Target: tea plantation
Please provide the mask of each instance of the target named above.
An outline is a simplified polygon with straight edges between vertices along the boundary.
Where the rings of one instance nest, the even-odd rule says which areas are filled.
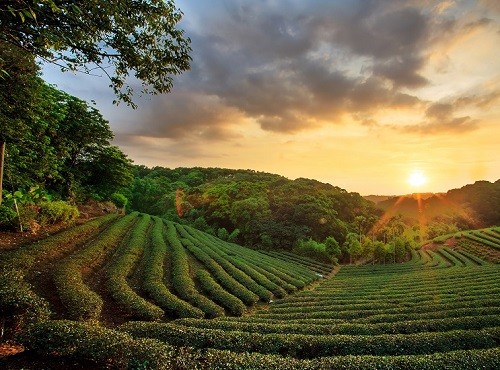
[[[109,215],[66,230],[37,242],[0,255],[0,313],[4,321],[5,336],[20,343],[36,358],[73,359],[98,368],[165,369],[498,369],[500,361],[500,267],[479,257],[474,247],[411,251],[411,260],[399,264],[334,267],[286,252],[261,252],[223,241],[187,226],[165,221],[145,214],[133,213],[126,216]],[[490,232],[488,240],[497,237]]]

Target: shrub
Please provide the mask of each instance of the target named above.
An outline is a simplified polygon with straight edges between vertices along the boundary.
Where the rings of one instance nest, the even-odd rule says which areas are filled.
[[[80,216],[79,212],[76,206],[73,206],[64,201],[49,201],[40,203],[39,215],[38,217],[42,225],[43,224],[52,224],[60,222],[66,223],[74,220]]]
[[[15,228],[17,215],[15,211],[11,208],[4,205],[0,205],[0,229],[6,229],[10,230]]]
[[[114,330],[104,328],[96,325],[64,320],[52,320],[32,326],[24,333],[18,336],[18,340],[31,350],[43,355],[48,355],[60,357],[65,356],[70,356],[75,359],[94,361],[100,368],[143,369],[170,369],[174,351],[172,347],[150,339],[135,340],[128,335]]]
[[[95,240],[80,251],[66,259],[59,265],[54,273],[54,282],[60,298],[63,305],[67,308],[69,316],[75,319],[96,319],[100,316],[103,302],[100,296],[89,288],[85,283],[82,273],[83,267],[90,270],[102,264],[106,257],[112,253],[137,217],[137,212],[132,214],[122,217],[101,234],[99,239]]]
[[[35,294],[31,289],[31,287],[25,280],[22,272],[6,268],[0,268],[0,317],[12,320],[11,325],[16,329],[20,329],[25,325],[34,322],[42,321],[48,319],[50,313],[47,302]]]
[[[180,297],[198,307],[206,314],[206,316],[211,318],[224,315],[224,310],[212,301],[199,293],[195,288],[194,283],[190,275],[188,261],[186,251],[177,237],[176,229],[173,223],[169,222],[166,223],[167,229],[165,235],[166,241],[170,247],[171,255],[171,278],[173,287]]]
[[[327,262],[332,262],[331,256],[327,253],[325,244],[317,242],[311,239],[307,240],[299,240],[296,245],[292,251],[297,254],[311,258],[319,261],[329,263]]]
[[[164,311],[160,308],[139,296],[129,285],[127,278],[131,273],[139,258],[143,253],[144,248],[147,243],[148,230],[151,218],[149,215],[142,215],[141,219],[136,223],[131,232],[130,237],[126,243],[122,243],[113,256],[113,260],[109,263],[106,275],[107,279],[106,284],[106,288],[110,294],[117,303],[136,317],[149,320],[155,320],[159,319],[164,315]]]
[[[110,198],[111,202],[118,208],[123,208],[128,204],[128,200],[123,194],[119,193],[113,193]]]
[[[222,288],[210,275],[207,271],[199,269],[196,276],[202,288],[213,300],[226,307],[232,315],[240,316],[244,313],[246,307],[242,301]]]

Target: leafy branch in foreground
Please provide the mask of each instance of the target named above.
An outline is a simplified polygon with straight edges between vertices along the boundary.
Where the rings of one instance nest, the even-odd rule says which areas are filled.
[[[142,84],[142,92],[153,94],[169,92],[173,85],[171,77],[189,69],[190,55],[190,39],[184,36],[184,31],[175,27],[182,17],[182,12],[175,7],[174,1],[154,0],[126,0],[107,2],[95,0],[63,0],[59,1],[45,0],[8,0],[0,2],[0,40],[17,46],[46,61],[60,66],[63,71],[81,71],[89,74],[99,70],[110,79],[110,86],[117,96],[117,100],[135,106],[132,100],[133,89],[127,82],[131,72]]]

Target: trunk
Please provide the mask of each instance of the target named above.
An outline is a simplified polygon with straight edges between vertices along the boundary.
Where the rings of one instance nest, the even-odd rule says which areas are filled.
[[[3,199],[2,195],[3,187],[3,182],[4,162],[4,156],[6,143],[2,140],[0,140],[0,206],[2,203],[2,199]]]

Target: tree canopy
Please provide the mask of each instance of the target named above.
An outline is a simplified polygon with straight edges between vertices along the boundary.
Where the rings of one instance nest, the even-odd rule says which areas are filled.
[[[378,218],[378,213],[373,204],[356,193],[350,193],[340,188],[314,180],[302,179],[290,180],[278,175],[248,170],[235,170],[216,168],[184,168],[170,169],[158,167],[148,169],[142,166],[135,167],[136,177],[128,195],[133,209],[151,213],[181,222],[191,223],[206,231],[216,234],[221,229],[230,234],[238,230],[237,241],[246,245],[261,248],[279,248],[291,250],[300,240],[311,240],[324,244],[329,237],[343,244],[348,231],[354,232],[358,230],[354,223],[356,216],[363,215],[368,229]],[[305,249],[318,244],[303,242]],[[326,245],[321,244],[317,249],[326,250]]]
[[[179,74],[189,69],[190,57],[190,39],[184,36],[184,31],[176,27],[182,16],[182,12],[175,7],[174,1],[156,0],[130,0],[110,1],[88,0],[5,0],[0,3],[0,40],[16,46],[36,56],[60,66],[64,70],[79,70],[88,73],[100,73],[109,77],[110,85],[117,97],[117,101],[123,101],[134,106],[132,99],[133,90],[127,80],[133,70],[133,77],[142,82],[142,92],[154,94],[168,92],[172,89],[172,75]]]
[[[116,147],[111,145],[113,134],[108,123],[96,108],[81,100],[45,83],[38,75],[38,67],[34,61],[34,57],[19,48],[0,41],[0,66],[9,73],[0,80],[0,143],[6,146],[5,187],[11,192],[18,189],[29,189],[34,186],[46,189],[61,198],[75,198],[93,195],[106,198],[132,181],[130,160]]]

